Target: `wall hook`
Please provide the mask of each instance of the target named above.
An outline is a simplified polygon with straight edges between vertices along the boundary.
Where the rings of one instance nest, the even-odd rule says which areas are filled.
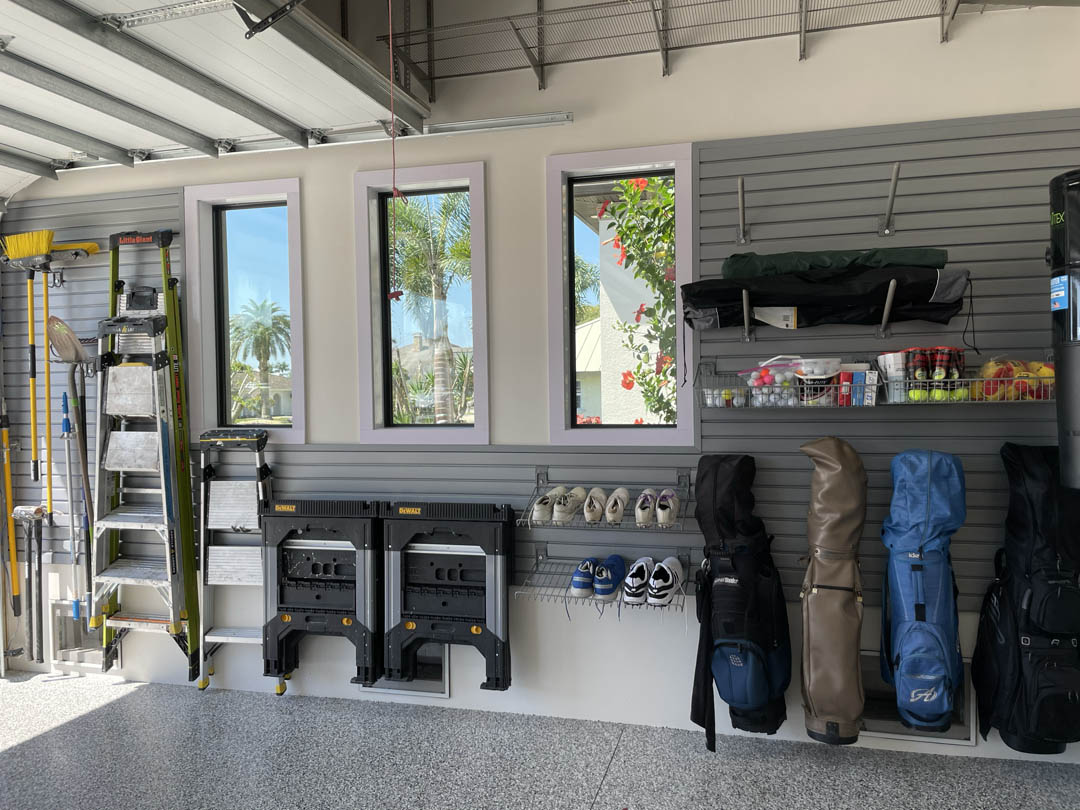
[[[737,181],[738,199],[738,223],[736,231],[736,243],[740,245],[750,244],[750,231],[746,223],[745,200],[745,184],[744,177],[739,176]]]
[[[897,162],[893,164],[890,188],[884,217],[879,219],[878,228],[879,235],[884,237],[891,236],[895,233],[895,227],[893,217],[894,208],[900,172],[901,163]]]

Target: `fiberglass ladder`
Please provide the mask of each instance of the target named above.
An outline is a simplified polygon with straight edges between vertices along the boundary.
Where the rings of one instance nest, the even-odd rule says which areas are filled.
[[[168,249],[172,235],[168,230],[150,234],[128,233],[111,236],[109,317],[99,323],[96,464],[94,490],[92,623],[103,627],[103,672],[115,663],[123,637],[130,631],[167,632],[188,658],[188,679],[193,681],[199,663],[198,590],[189,453],[186,441],[186,402],[176,281],[171,275]],[[119,276],[119,245],[153,245],[160,248],[164,293],[140,286],[125,296]],[[164,603],[165,613],[142,613],[121,609],[120,601],[126,587],[152,588]]]

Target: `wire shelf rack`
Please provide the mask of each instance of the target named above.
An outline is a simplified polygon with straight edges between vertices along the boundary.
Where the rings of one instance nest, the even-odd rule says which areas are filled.
[[[533,68],[540,76],[545,66],[652,52],[660,53],[667,73],[667,53],[674,50],[868,25],[945,16],[942,0],[805,0],[805,12],[801,0],[609,0],[424,28],[394,32],[393,42],[399,57],[404,53],[412,64],[430,74],[424,79],[439,79]],[[377,40],[387,42],[385,33]]]
[[[547,480],[546,472],[541,469],[537,474],[537,484],[531,496],[527,507],[516,520],[516,525],[525,528],[580,529],[591,531],[614,530],[658,531],[680,531],[683,527],[692,495],[689,469],[678,469],[675,483],[625,485],[616,483],[600,485],[563,484],[568,491],[579,485],[588,493],[593,486],[599,486],[608,498],[620,486],[625,486],[630,494],[620,523],[610,523],[604,518],[594,523],[586,522],[583,507],[579,507],[571,520],[563,521],[533,519],[533,511],[537,500],[549,493],[556,485]],[[680,502],[673,522],[660,524],[654,519],[647,523],[638,524],[634,508],[638,498],[645,489],[651,489],[658,496],[666,489],[673,489]]]
[[[920,405],[1013,403],[1017,404],[1054,403],[1056,394],[1056,378],[1032,373],[1006,377],[980,377],[969,372],[962,376],[944,380],[892,380],[872,383],[840,382],[834,377],[827,380],[795,380],[791,384],[750,386],[744,377],[737,374],[700,373],[696,389],[699,406],[705,408],[747,409],[766,408],[841,408],[880,405]]]
[[[579,563],[579,559],[548,557],[540,555],[520,586],[515,591],[515,598],[564,605],[569,619],[569,605],[593,605],[601,615],[608,611],[614,611],[618,616],[624,610],[639,610],[684,613],[687,597],[687,584],[689,580],[689,557],[680,557],[685,574],[682,586],[673,595],[670,603],[666,605],[632,604],[623,602],[621,583],[617,589],[615,601],[603,602],[592,597],[571,596],[569,589],[571,578]]]

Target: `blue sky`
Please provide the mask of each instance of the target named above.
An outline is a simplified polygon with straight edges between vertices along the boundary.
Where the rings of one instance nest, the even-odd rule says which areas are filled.
[[[598,260],[600,241],[599,235],[595,232],[583,221],[579,217],[574,216],[574,246],[575,254],[591,264],[597,264]],[[598,290],[589,293],[586,298],[588,302],[594,304],[598,302]]]
[[[237,312],[251,299],[258,301],[268,298],[279,305],[288,314],[290,310],[289,289],[287,211],[285,205],[270,207],[230,209],[225,213],[228,278],[228,292],[231,314]],[[290,358],[275,358],[273,362],[289,362]]]

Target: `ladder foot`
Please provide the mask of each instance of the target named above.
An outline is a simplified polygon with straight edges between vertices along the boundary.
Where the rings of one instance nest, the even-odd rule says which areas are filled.
[[[291,679],[292,675],[292,673],[287,673],[282,676],[283,680],[287,681]]]
[[[285,694],[287,686],[283,683],[279,683],[275,685],[275,694],[278,696]]]
[[[89,626],[92,630],[100,627],[103,625],[105,616],[101,615],[97,615],[99,616],[94,616],[89,619]]]
[[[213,666],[209,666],[207,670],[207,672],[209,676],[213,676],[215,674],[215,670]]]
[[[197,683],[197,688],[201,691],[205,690],[209,685],[209,678],[200,679]]]
[[[183,631],[183,626],[182,622],[173,622],[169,624],[168,632],[172,635],[180,635]]]

